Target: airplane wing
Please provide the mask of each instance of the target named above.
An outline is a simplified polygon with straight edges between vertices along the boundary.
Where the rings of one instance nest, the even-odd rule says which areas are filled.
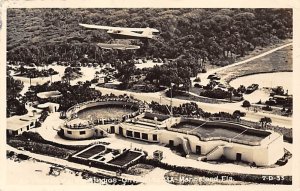
[[[126,31],[139,32],[143,32],[147,29],[149,30],[150,29],[151,32],[160,32],[156,29],[151,28],[136,28],[120,27],[116,27],[104,26],[98,25],[84,24],[80,23],[79,25],[87,28],[99,29],[106,30],[115,30]]]

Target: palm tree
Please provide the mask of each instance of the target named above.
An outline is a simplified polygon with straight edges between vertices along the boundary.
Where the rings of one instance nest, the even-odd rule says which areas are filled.
[[[51,79],[51,84],[52,82],[52,75],[56,74],[55,70],[52,68],[51,67],[48,71]]]
[[[28,76],[30,80],[30,87],[31,85],[31,81],[33,77],[34,79],[36,75],[35,75],[34,71],[29,71]]]
[[[98,79],[99,77],[100,72],[98,71],[96,71],[95,74],[95,78]]]
[[[267,117],[262,117],[264,118],[261,118],[259,122],[261,123],[261,127],[264,128],[266,128],[268,124],[271,124],[272,122],[271,118]]]

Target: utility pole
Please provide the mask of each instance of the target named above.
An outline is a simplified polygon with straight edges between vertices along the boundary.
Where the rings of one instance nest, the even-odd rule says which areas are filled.
[[[171,83],[171,88],[170,89],[171,93],[170,91],[171,98],[170,103],[171,109],[170,110],[171,112],[170,113],[171,117],[173,117],[173,113],[172,104],[172,97],[173,85],[175,84]]]

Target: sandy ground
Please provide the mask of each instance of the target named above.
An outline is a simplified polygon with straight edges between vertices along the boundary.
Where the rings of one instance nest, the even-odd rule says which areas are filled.
[[[77,82],[82,81],[84,82],[88,80],[92,80],[94,78],[95,74],[96,71],[101,69],[99,67],[95,68],[91,67],[81,67],[82,77],[70,81],[71,85],[75,85]],[[51,65],[46,68],[52,68],[59,73],[58,74],[53,76],[52,77],[52,82],[59,81],[60,81],[64,73],[65,68],[68,68],[65,66],[61,66],[57,65],[53,66]],[[23,95],[27,92],[30,85],[30,80],[29,78],[13,76],[16,79],[20,80],[24,83],[24,87],[20,94]],[[31,83],[32,85],[43,84],[47,82],[47,81],[51,81],[51,77],[44,77],[40,78],[35,78],[31,79]],[[29,68],[31,67],[27,67],[25,68]]]
[[[156,168],[154,169],[147,174],[143,176],[143,179],[147,180],[148,184],[146,185],[162,185],[166,184],[166,185],[168,184],[165,179],[164,177],[165,173],[169,172],[168,171],[160,168]]]
[[[199,73],[198,76],[201,80],[201,84],[204,85],[206,85],[209,81],[209,79],[207,79],[208,76],[212,74],[217,73],[228,68],[229,68],[246,63],[247,62],[257,59],[272,53],[276,51],[286,47],[292,45],[292,43],[288,43],[288,44],[283,45],[279,47],[275,48],[263,53],[256,56],[254,56],[248,59],[238,62],[237,62],[233,64],[218,68],[214,69],[211,70],[206,73]]]
[[[156,63],[158,62],[154,63],[153,61],[149,60],[145,63],[139,64],[135,64],[136,68],[142,69],[143,68],[151,68],[155,66],[156,65],[161,66],[159,65],[163,65],[163,63]]]
[[[7,180],[6,180],[8,185],[45,185],[74,185],[74,184],[78,185],[83,184],[92,183],[92,179],[84,179],[80,176],[75,176],[75,174],[72,170],[62,170],[59,176],[49,175],[49,170],[52,165],[34,160],[32,159],[19,162],[15,162],[11,159],[7,159]],[[23,178],[15,178],[20,176],[21,173]]]
[[[239,88],[239,85],[243,85],[247,87],[253,83],[257,83],[258,84],[260,88],[267,87],[275,88],[277,86],[282,86],[285,91],[288,90],[291,95],[293,92],[293,86],[292,82],[293,80],[293,73],[291,72],[277,72],[275,73],[269,73],[257,74],[241,77],[238,78],[231,81],[229,84],[235,88]]]
[[[259,85],[259,89],[250,94],[244,94],[244,99],[250,101],[250,103],[256,103],[260,100],[265,101],[269,99],[270,92],[265,88],[274,88],[278,86],[282,86],[285,91],[289,90],[288,91],[289,94],[293,94],[293,77],[292,72],[280,72],[276,73],[272,73],[256,74],[248,76],[240,77],[236,79],[231,81],[230,85],[237,89],[240,85],[245,85],[243,86],[247,87],[252,84],[255,83]]]
[[[81,67],[82,77],[72,80],[70,81],[71,85],[75,85],[77,82],[81,81],[85,82],[85,81],[94,79],[96,71],[100,71],[101,68],[99,66],[95,68],[93,67]],[[62,76],[64,75],[64,71],[66,67],[67,66],[53,65],[49,65],[46,69],[53,68],[56,72],[57,70],[58,74],[53,76],[52,77],[52,82],[59,81],[60,81]],[[20,80],[24,83],[24,87],[20,94],[23,95],[27,92],[30,85],[30,80],[29,78],[21,77],[14,76],[14,78]],[[51,81],[51,77],[44,77],[40,78],[35,78],[31,79],[31,83],[32,85],[43,84],[47,82],[47,81]],[[161,65],[164,63],[155,63],[151,61],[147,61],[147,63],[140,64],[136,64],[136,67],[141,69],[144,68],[150,68],[155,66],[156,65]],[[31,67],[25,67],[28,68],[33,68]],[[10,65],[12,67],[16,67],[11,65]]]
[[[250,111],[246,111],[245,108],[241,108],[241,103],[232,103],[216,104],[197,102],[200,108],[208,112],[218,112],[222,111],[231,113],[236,110],[239,110],[247,112],[245,119],[257,122],[264,116],[271,117],[273,125],[284,126],[282,127],[292,128],[292,117],[285,117],[272,114],[261,113],[259,112],[255,113]],[[99,90],[104,94],[108,94],[113,93],[117,95],[126,93],[134,96],[139,99],[149,102],[154,101],[165,104],[170,104],[170,99],[165,97],[164,92],[146,93],[137,93],[117,90],[97,87],[95,87]],[[291,45],[291,43],[275,48],[269,51],[237,63],[223,67],[219,68],[213,69],[204,74],[203,73],[199,74],[202,80],[203,78],[207,80],[207,76],[214,73],[230,67],[236,66],[267,55],[287,46]],[[95,74],[96,69],[87,67],[82,67],[83,76],[75,80],[71,81],[71,84],[75,84],[79,81],[84,81],[93,79]],[[252,101],[250,102],[259,102],[258,97],[262,96],[263,98],[267,99],[267,95],[263,92],[257,91],[252,94],[250,94],[244,98]],[[60,80],[64,72],[65,66],[48,66],[59,72],[59,74],[53,77],[52,81]],[[189,102],[189,101],[177,99],[173,99],[173,105],[177,106],[183,103]],[[28,78],[26,83],[24,80],[24,88],[22,92],[24,94],[27,90],[29,85]],[[200,83],[206,84],[204,80]],[[43,79],[47,81],[50,79]],[[144,64],[138,64],[141,65],[146,65]],[[151,62],[148,63],[151,65]]]

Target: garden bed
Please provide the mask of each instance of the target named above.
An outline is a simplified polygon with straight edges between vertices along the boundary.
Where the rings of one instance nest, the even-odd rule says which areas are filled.
[[[15,148],[21,148],[28,151],[39,154],[60,158],[65,158],[72,154],[73,154],[79,150],[86,148],[86,146],[80,145],[64,145],[45,140],[37,133],[29,132],[24,132],[22,135],[13,137],[8,137],[7,140],[7,144]]]
[[[152,171],[155,167],[151,165],[145,164],[137,164],[129,168],[126,172],[126,174],[134,175],[138,176],[142,176],[147,174]]]
[[[278,179],[276,175],[266,175],[267,179],[263,179],[261,174],[245,174],[241,173],[225,172],[214,171],[195,168],[191,167],[187,167],[172,165],[155,160],[151,159],[143,159],[141,163],[145,164],[149,164],[153,166],[162,168],[164,169],[173,171],[178,173],[182,173],[192,175],[215,178],[218,180],[222,180],[222,177],[227,177],[235,181],[239,181],[255,183],[270,184],[292,185],[292,176],[282,176],[284,177]]]

